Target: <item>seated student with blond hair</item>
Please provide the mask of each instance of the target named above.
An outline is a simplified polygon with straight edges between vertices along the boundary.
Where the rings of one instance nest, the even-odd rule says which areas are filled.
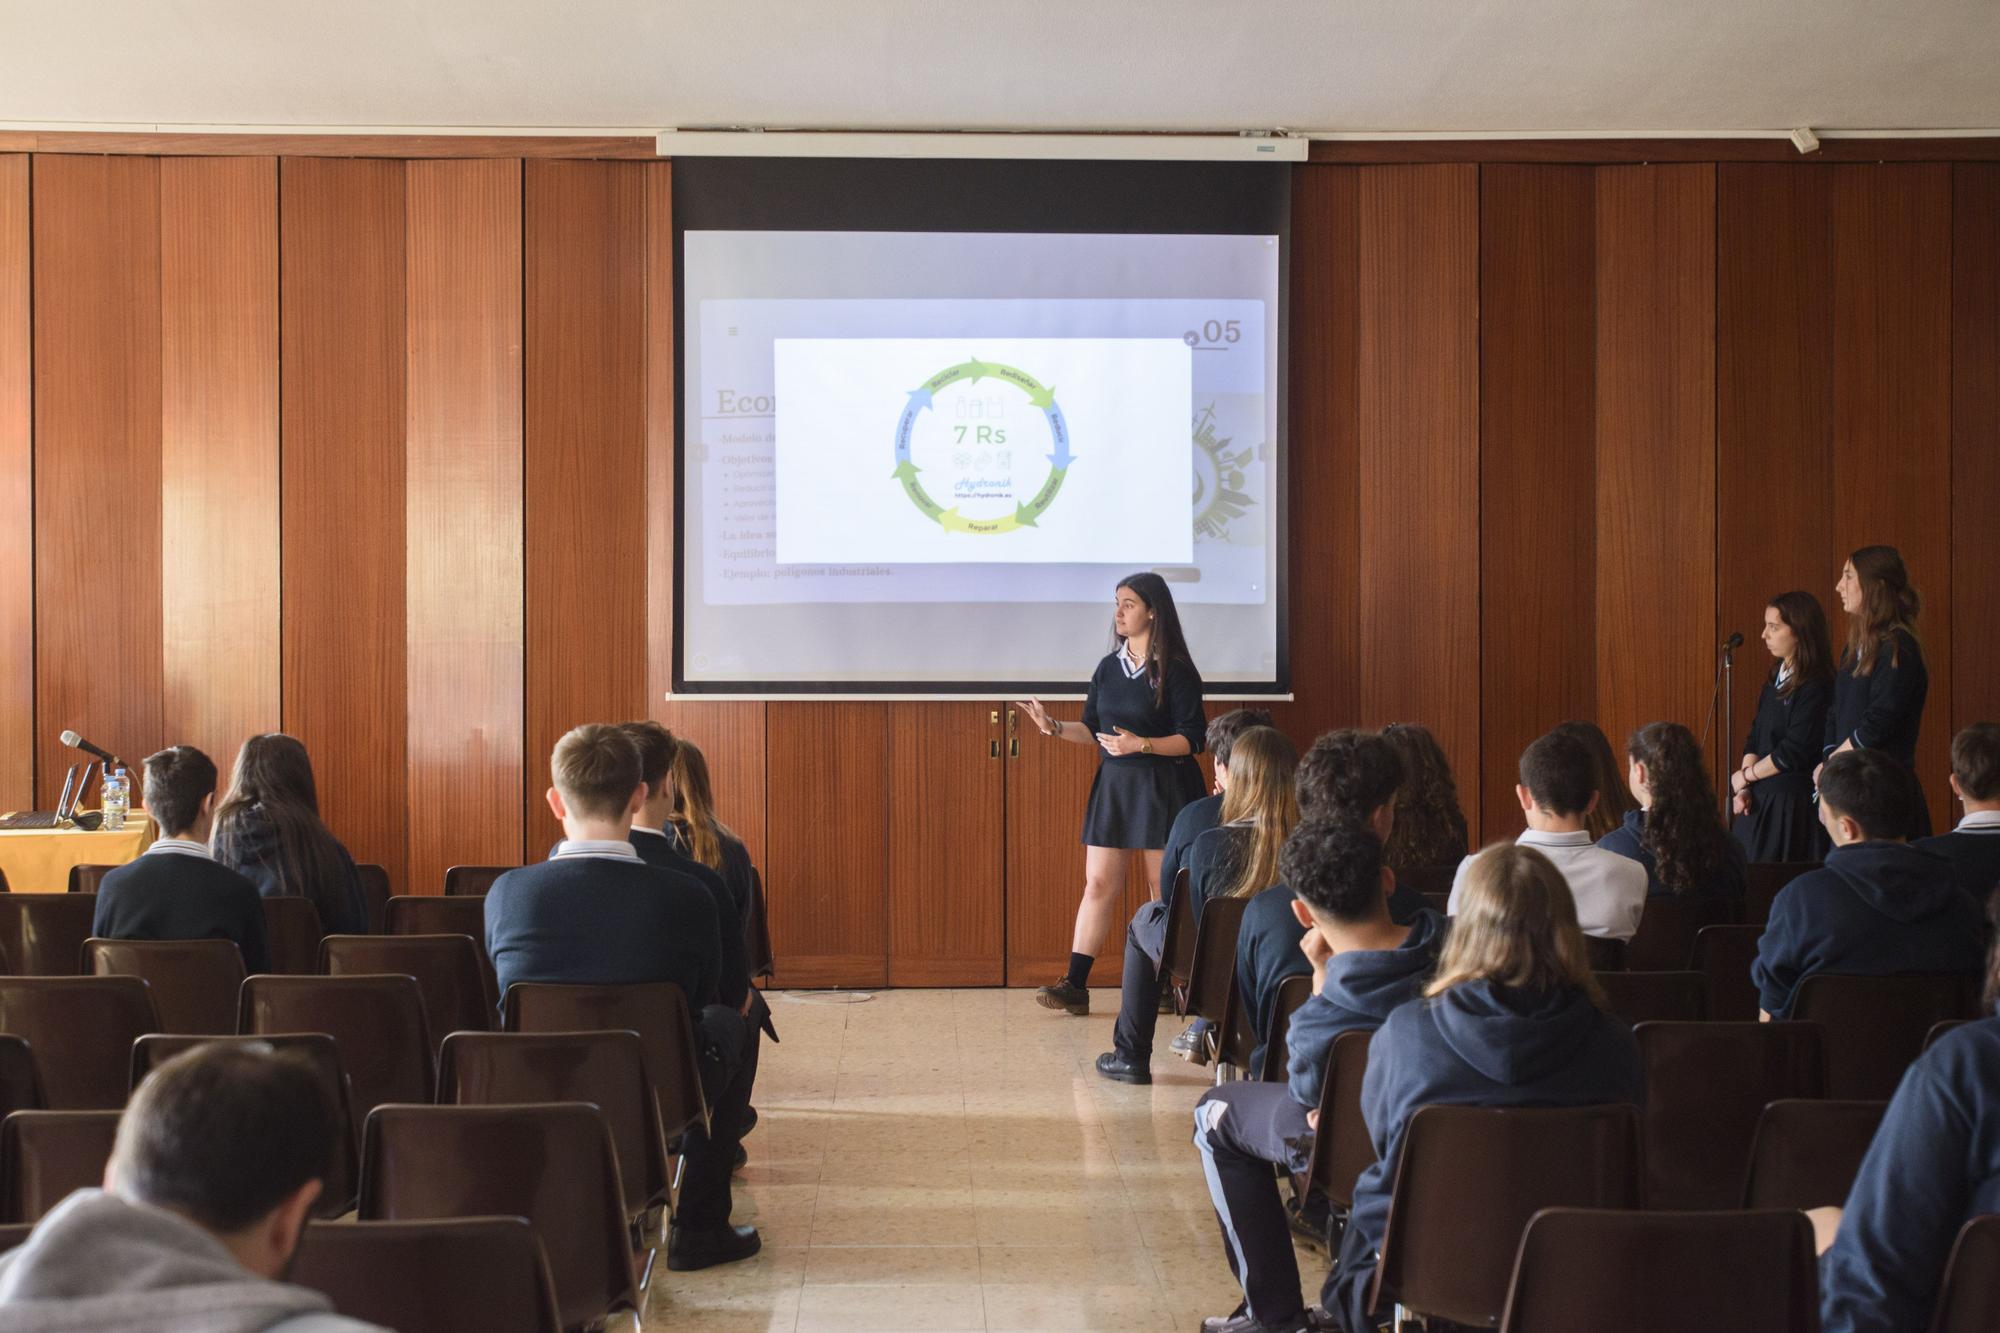
[[[485,901],[486,941],[502,992],[517,981],[601,985],[670,982],[680,986],[696,1019],[704,1088],[712,1106],[709,1130],[693,1129],[686,1134],[682,1191],[668,1246],[669,1267],[682,1272],[747,1258],[761,1247],[755,1228],[731,1225],[730,1174],[737,1163],[758,1061],[758,1028],[743,1018],[752,996],[742,965],[741,932],[725,922],[713,894],[695,880],[647,864],[631,844],[631,823],[647,797],[639,753],[631,738],[617,727],[588,723],[567,733],[554,748],[548,804],[564,826],[565,837],[548,861],[508,871],[495,881]],[[733,956],[724,943],[728,935],[737,939]]]
[[[1964,816],[1951,831],[1918,841],[1914,846],[1942,856],[1952,863],[1961,887],[1982,903],[2000,884],[2000,724],[1979,721],[1962,729],[1952,742],[1950,788],[1963,807]]]

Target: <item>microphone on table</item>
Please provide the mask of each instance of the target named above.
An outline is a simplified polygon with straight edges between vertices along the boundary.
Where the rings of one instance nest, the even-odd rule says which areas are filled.
[[[114,754],[94,744],[73,730],[64,730],[60,735],[61,743],[67,747],[81,750],[95,756],[111,767],[124,767],[123,761]]]

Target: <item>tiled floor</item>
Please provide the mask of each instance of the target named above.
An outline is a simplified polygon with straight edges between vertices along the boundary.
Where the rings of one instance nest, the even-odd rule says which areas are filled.
[[[772,996],[782,1044],[765,1044],[756,1097],[762,1122],[748,1141],[750,1165],[738,1179],[735,1218],[759,1226],[765,1249],[743,1264],[686,1275],[656,1269],[646,1326],[724,1333],[752,1330],[1189,1330],[1238,1302],[1190,1139],[1192,1106],[1208,1082],[1207,1073],[1163,1053],[1179,1021],[1164,1017],[1153,1086],[1138,1088],[1102,1081],[1089,1066],[1108,1045],[1117,992],[1097,990],[1090,1019],[1073,1019],[1034,1006],[1031,991],[909,991],[842,1005],[826,995]],[[1325,1263],[1301,1252],[1305,1286],[1315,1298]]]

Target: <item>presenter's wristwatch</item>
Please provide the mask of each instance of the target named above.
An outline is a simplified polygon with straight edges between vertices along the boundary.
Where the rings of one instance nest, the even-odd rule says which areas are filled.
[[[1141,753],[1149,755],[1153,753],[1153,744],[1151,738],[1142,739]]]

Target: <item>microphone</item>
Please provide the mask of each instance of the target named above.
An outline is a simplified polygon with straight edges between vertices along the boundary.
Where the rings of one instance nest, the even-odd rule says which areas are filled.
[[[61,743],[68,747],[78,749],[91,754],[113,767],[123,767],[122,761],[115,755],[89,741],[73,730],[64,730],[60,736]]]
[[[1721,646],[1723,650],[1728,651],[1742,646],[1744,642],[1744,636],[1739,632],[1732,632]]]

